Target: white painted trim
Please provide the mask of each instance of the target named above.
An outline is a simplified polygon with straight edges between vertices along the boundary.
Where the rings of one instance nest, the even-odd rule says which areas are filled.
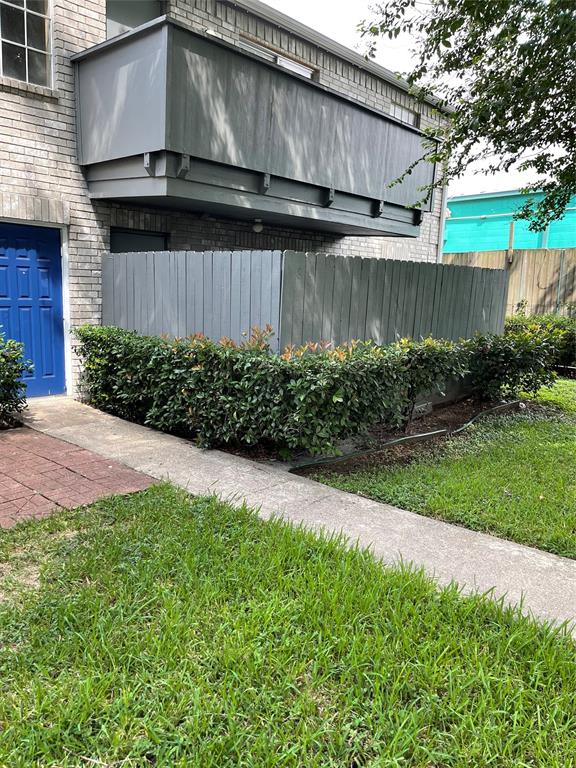
[[[512,190],[505,190],[498,192],[482,192],[474,194],[462,195],[454,195],[449,197],[449,201],[466,201],[484,199],[517,195],[520,196],[524,196],[520,189],[514,189]]]
[[[72,349],[71,338],[69,280],[68,230],[68,226],[64,224],[8,217],[0,217],[0,223],[10,223],[27,226],[58,229],[60,233],[61,277],[63,328],[64,359],[65,371],[65,387],[67,395],[71,395],[72,371]]]
[[[71,326],[70,303],[69,278],[69,260],[68,237],[68,226],[60,226],[61,244],[62,305],[63,325],[64,361],[65,369],[65,388],[67,396],[72,394],[72,347]]]
[[[459,220],[463,220],[482,219],[502,217],[510,216],[514,216],[516,212],[514,211],[509,211],[509,212],[489,214],[480,214],[465,216],[450,216],[449,219],[450,221]],[[564,211],[571,211],[576,210],[576,207],[567,207]]]
[[[443,263],[443,258],[444,242],[445,236],[448,205],[448,191],[447,186],[442,187],[441,202],[441,211],[439,225],[439,232],[436,255],[436,263]]]
[[[50,82],[49,86],[51,90],[56,90],[56,77],[55,54],[55,46],[54,27],[55,23],[54,12],[54,0],[48,0],[47,17],[48,18],[50,47],[49,53],[50,57]]]

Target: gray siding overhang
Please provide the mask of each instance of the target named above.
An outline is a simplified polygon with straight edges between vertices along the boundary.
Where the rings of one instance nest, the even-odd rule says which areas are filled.
[[[400,185],[389,184],[423,155],[421,132],[369,107],[218,39],[198,34],[168,18],[163,17],[72,57],[76,67],[79,161],[84,167],[91,197],[194,211],[201,214],[253,220],[343,234],[418,236],[422,209],[413,208],[422,187],[433,179],[434,166],[420,161]]]

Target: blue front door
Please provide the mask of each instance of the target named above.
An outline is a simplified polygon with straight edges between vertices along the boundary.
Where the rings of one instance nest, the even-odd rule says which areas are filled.
[[[65,392],[65,375],[62,294],[62,279],[59,230],[53,229],[0,223],[0,334],[24,343],[24,356],[33,362],[34,371],[25,378],[28,396],[59,394]]]

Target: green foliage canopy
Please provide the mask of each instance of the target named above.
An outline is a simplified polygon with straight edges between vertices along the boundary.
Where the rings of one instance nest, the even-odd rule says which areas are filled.
[[[576,192],[576,0],[388,0],[373,6],[374,19],[361,23],[360,28],[369,41],[369,54],[373,55],[378,38],[383,36],[393,39],[407,32],[414,40],[415,66],[406,78],[419,98],[437,96],[439,108],[452,107],[439,131],[430,132],[424,146],[426,159],[444,166],[444,179],[436,179],[435,187],[462,175],[472,164],[481,163],[488,174],[516,169],[533,173],[538,179],[525,190],[544,192],[543,199],[530,197],[517,216],[531,220],[530,228],[537,231],[545,228],[550,221],[561,217],[571,198]]]
[[[23,359],[23,345],[0,334],[0,429],[11,421],[14,414],[22,411],[26,405],[26,387],[23,381],[23,376],[32,371],[31,363]]]

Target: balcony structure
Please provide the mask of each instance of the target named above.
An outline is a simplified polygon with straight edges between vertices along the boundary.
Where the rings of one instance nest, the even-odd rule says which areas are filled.
[[[197,34],[164,16],[146,25],[75,55],[79,151],[91,198],[191,211],[208,216],[225,217],[341,234],[418,237],[422,210],[412,207],[422,194],[418,189],[433,180],[434,166],[420,161],[400,185],[389,185],[423,155],[421,131],[220,39]]]

